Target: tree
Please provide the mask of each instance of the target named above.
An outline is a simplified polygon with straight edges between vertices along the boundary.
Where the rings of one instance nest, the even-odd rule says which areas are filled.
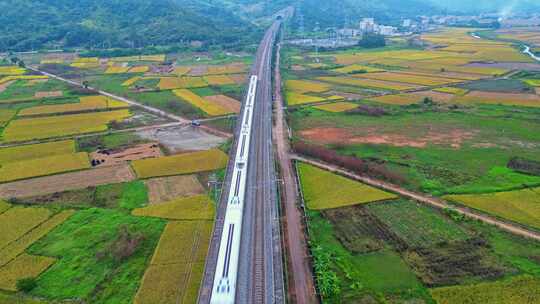
[[[358,46],[366,48],[377,48],[386,46],[386,42],[384,36],[378,34],[370,33],[366,33],[366,35],[365,33],[360,41],[359,40]]]
[[[17,290],[20,291],[25,292],[29,292],[34,289],[37,285],[36,279],[32,277],[27,277],[29,278],[25,278],[17,280],[16,285]]]

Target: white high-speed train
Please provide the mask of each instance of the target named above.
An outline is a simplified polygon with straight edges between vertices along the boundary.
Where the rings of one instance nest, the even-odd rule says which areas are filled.
[[[254,75],[251,77],[245,106],[243,110],[243,118],[240,135],[240,139],[236,153],[231,186],[229,192],[225,217],[218,256],[211,299],[211,304],[226,304],[235,302],[237,277],[244,204],[245,203],[246,185],[253,117],[253,112],[257,87],[258,77]]]

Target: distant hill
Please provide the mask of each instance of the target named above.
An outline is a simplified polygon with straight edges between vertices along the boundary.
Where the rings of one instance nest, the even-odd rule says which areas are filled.
[[[429,0],[437,7],[446,9],[450,12],[475,13],[510,13],[531,12],[531,10],[535,10],[540,13],[540,2],[537,0],[477,0],[473,1],[467,0]]]
[[[184,43],[197,40],[210,44],[235,45],[259,35],[260,30],[245,20],[209,0],[49,0],[2,0],[0,6],[0,51],[12,50],[17,51],[30,50],[42,48],[67,47],[103,48],[118,47],[141,47],[153,45],[166,45]]]

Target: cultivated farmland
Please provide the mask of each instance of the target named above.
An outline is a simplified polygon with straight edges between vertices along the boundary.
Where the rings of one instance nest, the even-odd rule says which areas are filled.
[[[181,154],[153,159],[138,160],[133,162],[133,167],[139,178],[145,178],[178,175],[217,170],[225,167],[228,159],[227,155],[220,150],[215,149],[213,150]]]
[[[210,198],[206,195],[196,195],[191,197],[175,199],[171,201],[134,210],[131,214],[138,216],[157,217],[172,220],[211,220],[214,218],[215,208]]]

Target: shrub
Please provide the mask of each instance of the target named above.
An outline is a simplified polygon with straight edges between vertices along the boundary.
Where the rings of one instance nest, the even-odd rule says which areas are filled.
[[[34,289],[37,285],[36,279],[32,277],[28,277],[30,278],[25,278],[17,280],[16,287],[18,291],[27,292],[29,292]]]

